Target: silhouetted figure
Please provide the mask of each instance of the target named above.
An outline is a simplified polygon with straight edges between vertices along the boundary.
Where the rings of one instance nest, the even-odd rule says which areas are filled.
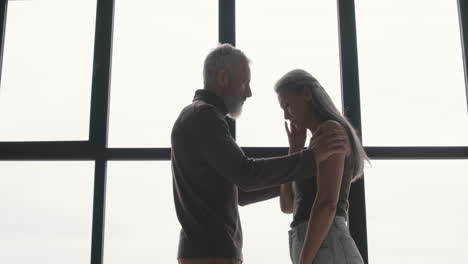
[[[343,141],[345,134],[344,130],[328,131],[322,135],[321,143],[292,155],[282,157],[265,159],[249,159],[231,136],[225,118],[226,114],[234,118],[240,115],[243,104],[247,98],[251,97],[249,60],[242,51],[228,44],[223,44],[211,51],[205,59],[203,74],[204,78],[204,89],[196,91],[193,102],[184,108],[175,122],[171,136],[172,151],[171,155],[175,208],[181,227],[178,254],[179,264],[214,264],[241,263],[243,259],[242,254],[242,230],[238,212],[238,204],[245,205],[279,196],[279,185],[296,180],[315,177],[316,173],[316,163],[327,159],[330,155],[349,151]]]
[[[336,153],[317,163],[318,172],[315,178],[302,179],[296,180],[292,183],[282,184],[280,192],[280,200],[281,210],[286,213],[293,213],[293,220],[289,234],[291,259],[294,264],[308,264],[312,263],[317,264],[327,263],[334,264],[353,264],[364,263],[362,258],[351,236],[347,225],[349,203],[348,199],[351,182],[362,176],[364,163],[368,158],[353,127],[337,109],[324,89],[314,77],[305,71],[301,70],[293,70],[284,75],[275,85],[275,89],[286,120],[290,120],[291,128],[285,123],[290,146],[289,153],[294,153],[303,149],[306,138],[306,129],[311,131],[313,140],[324,131],[332,129],[344,129],[347,133],[350,151],[346,153]]]

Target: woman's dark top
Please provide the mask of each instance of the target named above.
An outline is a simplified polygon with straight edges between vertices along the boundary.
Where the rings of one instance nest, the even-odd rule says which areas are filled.
[[[314,202],[317,191],[317,180],[316,177],[294,181],[292,187],[294,195],[294,199],[293,220],[290,226],[292,228],[308,220],[310,216],[311,209]],[[345,159],[345,167],[344,167],[338,204],[336,214],[338,216],[344,216],[348,221],[348,213],[349,203],[348,199],[349,193],[353,172],[350,156]]]

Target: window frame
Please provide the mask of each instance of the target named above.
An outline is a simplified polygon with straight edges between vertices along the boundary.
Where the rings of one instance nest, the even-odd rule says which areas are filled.
[[[114,9],[114,0],[97,0],[97,6],[94,51],[89,140],[83,141],[9,142],[0,142],[0,160],[20,160],[24,161],[37,160],[86,160],[95,161],[91,258],[91,264],[99,264],[103,262],[103,243],[105,208],[106,178],[107,160],[170,160],[170,148],[107,148],[108,132],[110,81],[112,53],[112,44]],[[342,90],[343,111],[361,136],[361,116],[355,10],[354,0],[337,0],[338,4],[340,63]],[[468,147],[463,146],[443,147],[426,146],[422,147],[364,147],[371,159],[393,160],[402,159],[468,159]],[[350,224],[352,234],[366,263],[368,262],[366,216],[364,180],[360,180],[353,185],[350,196],[350,203],[354,205],[350,209]],[[235,0],[218,0],[218,38],[220,43],[229,43],[235,45]],[[468,112],[468,9],[468,0],[458,0],[458,8],[463,54],[467,108]],[[286,155],[288,151],[286,147],[244,147],[244,152],[251,157],[269,157]],[[8,1],[0,5],[0,83],[7,13]],[[229,128],[234,138],[236,130],[235,121],[228,118]]]

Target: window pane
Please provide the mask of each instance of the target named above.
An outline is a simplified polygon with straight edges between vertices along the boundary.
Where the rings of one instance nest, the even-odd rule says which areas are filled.
[[[175,212],[172,189],[172,175],[169,161],[160,162],[148,161],[127,161],[125,162],[109,162],[107,183],[105,249],[105,263],[171,263],[176,261],[180,227]],[[287,263],[289,259],[287,232],[291,221],[290,216],[281,213],[278,199],[273,199],[268,201],[239,208],[240,212],[244,237],[244,259],[250,263],[262,263],[270,261],[272,263]],[[264,225],[267,218],[268,224]]]
[[[239,209],[242,223],[244,243],[244,259],[246,263],[291,263],[289,255],[289,247],[288,234],[289,226],[292,221],[292,215],[288,215],[281,212],[279,204],[279,200],[276,198],[270,200],[254,204],[248,205]]]
[[[166,161],[162,162],[146,161],[136,162],[109,162],[108,169],[106,206],[105,251],[104,257],[105,263],[115,264],[122,263],[176,263],[177,250],[180,228],[175,212],[172,191],[172,177],[170,163]]]
[[[91,244],[93,188],[94,163],[89,161],[83,162],[9,162],[1,161],[0,166],[0,210],[3,214],[0,218],[0,263],[13,263],[17,264],[38,263],[58,264],[65,263],[79,264],[84,263],[89,263]]]
[[[0,141],[84,140],[88,140],[93,51],[96,8],[96,0],[45,0],[41,1],[9,1],[8,8],[4,52],[4,59],[0,93]]]
[[[338,39],[337,8],[336,1],[320,1],[294,0],[292,1],[270,1],[266,3],[259,1],[241,1],[237,2],[236,20],[237,46],[242,49],[251,60],[251,86],[253,95],[246,103],[242,114],[237,123],[237,138],[239,143],[244,146],[287,146],[288,142],[283,123],[284,117],[273,88],[274,83],[284,74],[292,69],[301,68],[306,70],[316,77],[329,94],[339,109],[341,109],[340,77]]]
[[[423,160],[417,161],[372,161],[372,168],[366,171],[366,199],[368,234],[368,243],[370,263],[461,263],[466,263],[468,259],[468,252],[465,247],[468,243],[468,215],[466,208],[468,201],[466,190],[468,183],[468,160],[451,160],[443,161]]]
[[[201,1],[180,0],[172,1],[142,1],[137,5],[130,1],[117,0],[115,4],[115,26],[113,55],[109,145],[113,147],[168,147],[170,143],[170,133],[173,123],[184,106],[190,104],[193,98],[195,90],[203,88],[203,80],[202,75],[203,61],[210,48],[214,48],[217,43],[217,0]]]
[[[433,0],[395,1],[373,0],[356,0],[356,9],[360,75],[363,139],[365,145],[378,146],[468,145],[468,123],[461,44],[457,8],[457,1]]]

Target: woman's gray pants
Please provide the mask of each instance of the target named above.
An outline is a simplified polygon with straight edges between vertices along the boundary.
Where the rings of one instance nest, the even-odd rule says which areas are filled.
[[[341,216],[336,216],[331,226],[329,231],[318,252],[313,263],[316,264],[363,264],[364,262],[354,241],[350,234],[345,218]],[[304,222],[289,230],[289,244],[291,260],[293,264],[298,264],[300,260],[300,256],[306,234],[308,222]]]

